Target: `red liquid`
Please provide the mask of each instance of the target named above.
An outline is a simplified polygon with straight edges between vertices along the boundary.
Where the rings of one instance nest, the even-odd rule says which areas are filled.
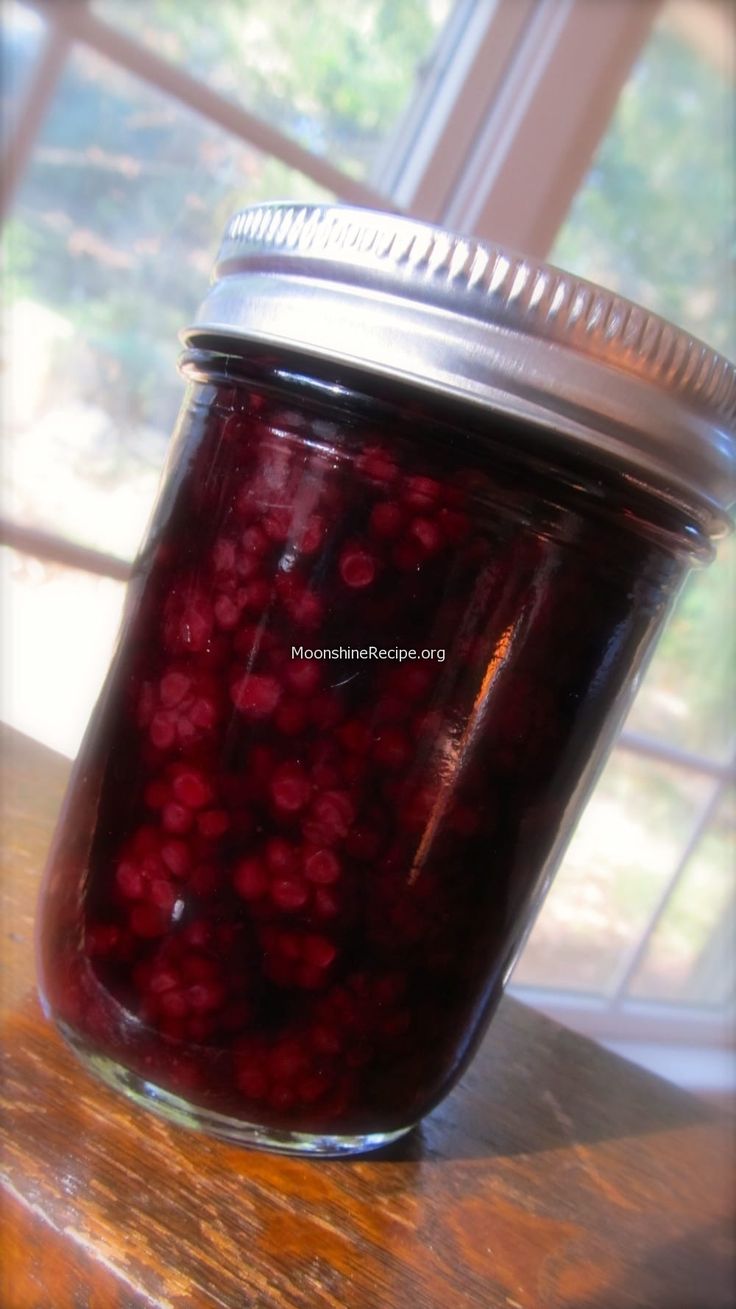
[[[641,656],[679,573],[671,557],[622,526],[621,512],[562,484],[544,493],[531,465],[513,468],[489,447],[414,410],[354,404],[348,391],[329,405],[286,376],[203,394],[179,432],[179,460],[133,582],[124,641],[84,754],[48,885],[43,946],[45,992],[53,1010],[75,1039],[195,1103],[247,1121],[302,1131],[385,1132],[414,1122],[438,1101],[461,1072],[485,1025],[538,897],[543,867],[584,779],[592,748],[623,682]],[[444,650],[446,659],[294,659],[293,648]]]

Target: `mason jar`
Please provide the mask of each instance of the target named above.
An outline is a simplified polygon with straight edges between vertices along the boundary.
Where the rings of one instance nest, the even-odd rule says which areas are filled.
[[[49,862],[40,912],[40,985],[45,1008],[88,1068],[163,1115],[233,1141],[290,1151],[331,1154],[375,1148],[405,1133],[446,1095],[470,1061],[687,571],[710,560],[732,500],[736,379],[733,367],[695,339],[621,298],[532,260],[409,220],[353,208],[276,205],[245,209],[230,222],[207,296],[183,340],[184,400],[149,530],[135,563],[116,653],[75,766]]]

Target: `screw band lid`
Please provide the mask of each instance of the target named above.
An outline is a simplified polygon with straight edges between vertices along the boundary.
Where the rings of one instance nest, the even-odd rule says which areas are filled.
[[[394,378],[528,421],[545,431],[553,442],[573,443],[621,469],[654,492],[687,505],[719,531],[736,496],[736,367],[702,342],[640,306],[585,280],[509,250],[399,216],[346,206],[300,206],[278,203],[245,208],[230,220],[215,265],[210,290],[183,339],[188,344],[237,350],[237,339],[285,346]]]

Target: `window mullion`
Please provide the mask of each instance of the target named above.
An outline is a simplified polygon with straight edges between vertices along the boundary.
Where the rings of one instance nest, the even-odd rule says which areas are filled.
[[[671,745],[665,740],[624,729],[616,741],[616,748],[646,759],[652,759],[666,763],[698,775],[728,782],[736,782],[736,770],[732,762],[718,760]]]
[[[59,564],[92,574],[127,582],[132,574],[132,563],[112,554],[81,545],[66,537],[0,517],[0,544],[37,559]]]
[[[376,183],[403,208],[426,221],[440,222],[453,192],[459,170],[501,85],[516,46],[538,0],[460,0],[438,41],[431,67],[422,90],[414,98],[396,132],[392,134],[375,171]]]
[[[700,1003],[699,995],[712,995],[717,987],[722,995],[727,993],[726,1003],[733,1003],[736,993],[736,964],[734,960],[733,942],[736,937],[736,890],[712,927],[692,966],[688,982],[690,1002]],[[723,984],[727,978],[727,989]]]
[[[581,990],[559,990],[552,986],[530,985],[511,981],[508,990],[515,998],[546,1013],[557,1021],[599,1041],[626,1040],[707,1046],[732,1045],[735,1017],[732,1005],[717,1007],[678,1001],[627,1000],[615,1009],[611,1008],[605,996],[591,994]]]
[[[6,216],[25,171],[26,166],[38,134],[43,124],[60,77],[63,71],[71,44],[71,36],[63,21],[64,6],[47,14],[48,24],[37,62],[25,91],[17,117],[11,127],[1,164],[2,188],[0,199],[0,220]]]
[[[544,257],[548,252],[606,128],[621,89],[650,30],[662,0],[619,0],[615,3],[592,3],[588,0],[538,0],[495,95],[489,100],[485,118],[458,172],[452,198],[438,217],[446,225]]]

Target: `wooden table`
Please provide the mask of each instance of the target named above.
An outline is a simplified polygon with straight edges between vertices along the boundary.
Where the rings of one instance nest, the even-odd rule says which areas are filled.
[[[736,1303],[731,1235],[733,1140],[731,1120],[508,998],[504,1003],[473,1067],[453,1094],[411,1137],[379,1155],[340,1161],[304,1161],[239,1150],[163,1123],[92,1080],[42,1017],[33,991],[32,920],[37,880],[69,766],[62,758],[6,729],[4,740],[5,895],[2,1035],[6,1054],[3,1160],[5,1235],[2,1309],[215,1309],[405,1309],[626,1309],[723,1309]]]

